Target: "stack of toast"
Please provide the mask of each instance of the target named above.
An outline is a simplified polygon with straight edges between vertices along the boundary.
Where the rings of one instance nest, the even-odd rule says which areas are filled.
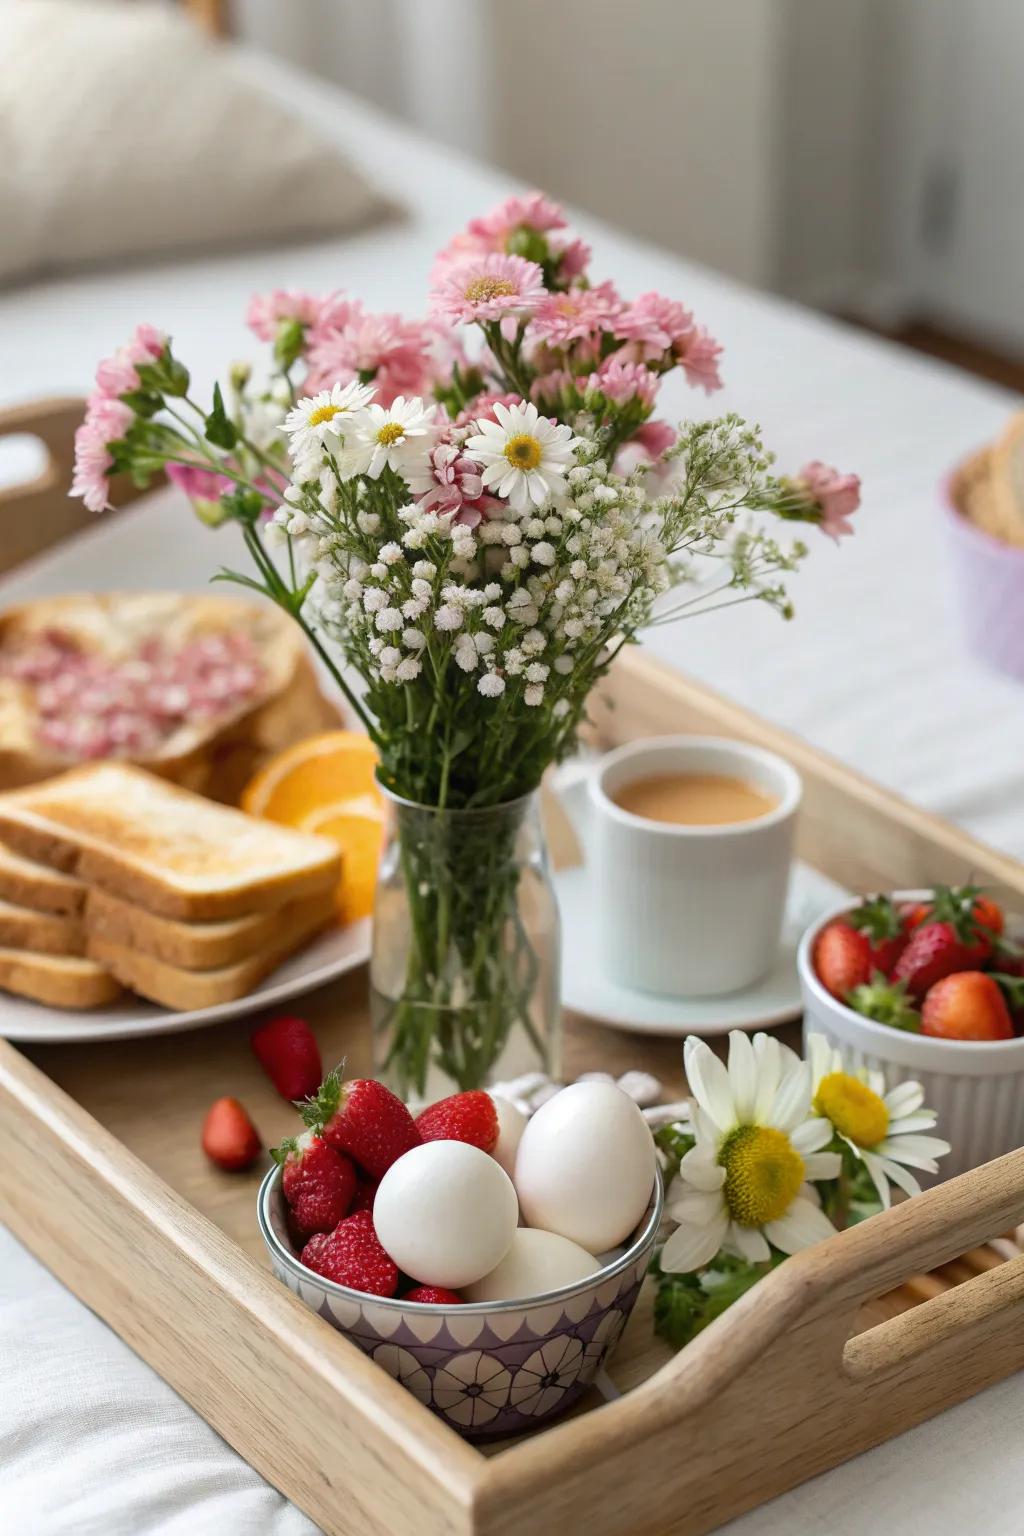
[[[205,1008],[246,995],[285,958],[334,920],[342,854],[335,843],[260,820],[210,801],[130,765],[105,760],[74,769],[43,783],[0,795],[0,988],[58,1008],[91,1008],[111,1002],[124,987],[177,1012]]]

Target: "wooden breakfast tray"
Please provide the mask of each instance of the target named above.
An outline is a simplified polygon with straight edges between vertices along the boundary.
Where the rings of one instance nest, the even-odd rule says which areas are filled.
[[[589,1536],[695,1536],[1013,1373],[1024,1364],[1024,1256],[1006,1261],[985,1243],[1024,1220],[1024,1149],[965,1175],[786,1262],[678,1356],[650,1334],[649,1299],[643,1296],[609,1372],[622,1397],[486,1451],[465,1443],[275,1280],[267,1267],[254,1216],[259,1175],[227,1176],[207,1166],[198,1147],[198,1128],[209,1101],[226,1091],[244,1098],[268,1145],[292,1129],[293,1112],[273,1094],[247,1048],[248,1025],[229,1024],[182,1036],[24,1050],[0,1041],[0,1218],[259,1470],[333,1536],[504,1536],[586,1523]],[[617,663],[595,726],[601,744],[680,729],[742,737],[783,753],[806,783],[798,849],[803,858],[851,889],[908,887],[975,876],[1021,905],[1024,867],[888,793],[794,738],[651,661],[626,653]],[[626,1036],[569,1018],[564,1072],[644,1066],[658,1075],[673,1098],[683,1092],[679,1042]],[[327,1060],[347,1056],[350,1073],[370,1070],[364,975],[360,971],[302,1006],[317,1026]]]

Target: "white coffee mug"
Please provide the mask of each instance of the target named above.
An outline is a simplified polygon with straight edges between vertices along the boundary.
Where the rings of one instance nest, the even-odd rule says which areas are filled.
[[[762,749],[724,738],[676,736],[635,741],[609,752],[581,773],[565,770],[557,787],[581,845],[596,913],[595,959],[610,979],[626,986],[675,997],[714,996],[748,987],[772,969],[779,947],[801,791],[800,777],[786,761]],[[776,801],[765,816],[728,824],[686,825],[650,820],[623,809],[613,798],[634,780],[674,774],[720,774],[749,783]]]

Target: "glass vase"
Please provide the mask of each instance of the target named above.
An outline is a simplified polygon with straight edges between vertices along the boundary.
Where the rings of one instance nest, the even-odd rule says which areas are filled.
[[[376,1072],[404,1101],[423,1104],[457,1091],[477,1088],[536,1069],[556,1075],[559,1067],[559,921],[536,794],[491,808],[445,811],[389,797],[389,831],[379,871],[374,916],[371,987]]]

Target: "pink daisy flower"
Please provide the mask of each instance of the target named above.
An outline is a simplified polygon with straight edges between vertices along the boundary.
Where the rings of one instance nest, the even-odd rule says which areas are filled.
[[[532,315],[546,297],[541,268],[537,264],[516,256],[492,253],[454,268],[431,293],[431,308],[434,315],[462,323],[482,323]]]
[[[89,400],[85,419],[75,433],[75,462],[70,494],[81,497],[89,510],[99,512],[109,509],[109,471],[114,463],[108,446],[123,437],[134,420],[134,413],[130,407],[117,400],[101,395],[93,395]]]
[[[834,468],[819,461],[811,461],[802,468],[795,480],[797,489],[805,491],[808,497],[821,510],[820,526],[824,532],[835,540],[852,534],[854,530],[849,520],[860,504],[860,478],[854,474],[842,474]]]
[[[277,289],[265,294],[254,294],[251,298],[245,315],[246,323],[260,340],[270,343],[274,342],[282,323],[296,321],[304,328],[315,326],[324,308],[340,296],[317,297],[302,290],[287,290]]]
[[[576,288],[549,294],[536,310],[532,323],[533,332],[550,345],[564,347],[577,340],[588,338],[596,331],[612,331],[624,307],[612,283],[607,281],[594,288]]]
[[[481,420],[498,421],[494,408],[498,405],[507,407],[521,403],[521,396],[512,393],[479,394],[456,418],[454,425],[460,428]]]
[[[658,358],[691,332],[694,324],[692,314],[680,304],[655,292],[647,292],[626,307],[618,318],[614,329],[616,336],[629,344],[628,355],[636,361],[646,361]]]
[[[121,346],[114,355],[101,361],[96,372],[96,386],[101,395],[113,398],[138,390],[141,382],[136,365],[155,362],[161,357],[167,344],[166,334],[150,324],[140,324],[127,343]]]
[[[648,410],[653,407],[659,384],[658,376],[642,364],[622,360],[616,355],[606,360],[597,372],[592,373],[582,384],[583,389],[599,390],[610,402],[621,405],[638,398]]]
[[[704,327],[693,327],[687,336],[676,340],[673,350],[683,369],[689,383],[696,387],[702,387],[708,395],[721,388],[722,383],[718,369],[718,360],[723,349]]]
[[[429,393],[431,382],[430,352],[431,340],[426,327],[420,322],[406,320],[399,314],[365,314],[359,309],[341,329],[317,328],[311,339],[308,356],[309,372],[303,388],[312,395],[337,383],[345,384],[356,378],[375,384],[376,402],[387,407],[399,396],[411,397]]]
[[[510,235],[521,229],[542,233],[565,228],[566,222],[562,208],[537,190],[524,196],[511,196],[484,215],[471,220],[465,232],[478,243],[481,250],[504,251]]]

